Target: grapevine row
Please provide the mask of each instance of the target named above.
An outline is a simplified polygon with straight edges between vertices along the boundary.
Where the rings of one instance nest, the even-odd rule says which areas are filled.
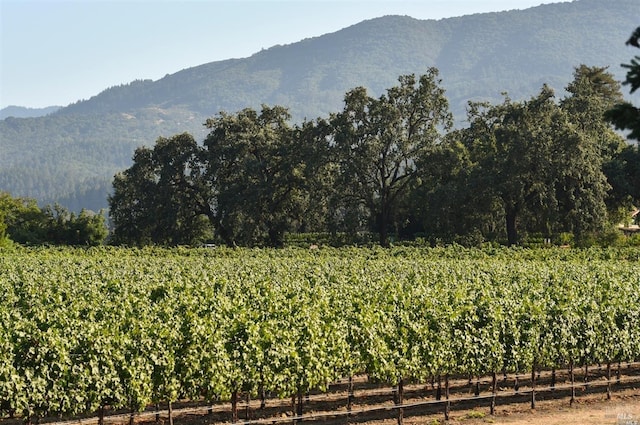
[[[468,251],[458,248],[435,250],[414,249],[226,250],[133,250],[102,248],[89,250],[41,249],[4,252],[0,260],[0,385],[0,410],[5,414],[25,416],[72,415],[96,411],[102,407],[141,409],[152,403],[180,400],[233,399],[238,392],[270,393],[285,397],[311,390],[321,390],[339,378],[365,373],[372,379],[394,384],[405,378],[420,381],[452,374],[485,375],[498,371],[525,372],[533,369],[640,359],[640,270],[637,251]]]

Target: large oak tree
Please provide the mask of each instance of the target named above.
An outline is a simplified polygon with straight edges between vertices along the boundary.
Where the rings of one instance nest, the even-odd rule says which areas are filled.
[[[478,205],[492,205],[487,199],[499,199],[505,223],[508,245],[519,243],[519,227],[549,236],[559,232],[571,232],[580,237],[587,232],[602,229],[607,220],[606,199],[610,187],[602,170],[604,160],[610,157],[619,149],[620,140],[599,118],[607,103],[618,97],[612,78],[601,69],[581,67],[576,70],[575,79],[568,87],[570,95],[558,104],[551,89],[545,85],[538,96],[522,102],[514,102],[507,98],[501,105],[473,104],[470,110],[470,127],[461,132],[463,142],[469,151],[474,166],[469,178],[469,186],[483,189],[477,193]]]
[[[159,137],[153,148],[140,147],[136,150],[133,159],[133,165],[128,169],[116,175],[113,182],[114,192],[109,196],[110,216],[114,225],[112,242],[133,245],[158,244],[165,245],[198,244],[210,237],[209,222],[208,218],[212,215],[210,205],[210,188],[203,179],[202,150],[190,134],[184,133],[169,138]]]
[[[204,142],[207,172],[206,176],[213,189],[213,202],[214,224],[219,235],[229,244],[282,246],[285,231],[293,229],[301,222],[306,198],[304,191],[304,150],[297,144],[296,133],[289,123],[290,116],[286,108],[279,106],[272,107],[264,106],[260,112],[247,108],[235,114],[221,113],[205,122],[210,131]]]
[[[441,137],[441,132],[450,128],[452,119],[437,69],[431,68],[421,77],[410,75],[399,76],[399,85],[391,88],[378,98],[370,97],[364,87],[355,88],[345,95],[345,105],[343,111],[333,116],[332,121],[335,130],[334,139],[342,201],[352,208],[362,206],[378,232],[381,245],[389,245],[389,232],[396,217],[397,209],[418,175],[416,165],[435,145]]]

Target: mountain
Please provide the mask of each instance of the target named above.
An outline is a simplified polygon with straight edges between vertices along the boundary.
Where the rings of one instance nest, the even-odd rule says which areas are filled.
[[[4,119],[8,117],[23,118],[33,118],[38,117],[45,116],[54,112],[63,107],[59,106],[51,106],[43,108],[32,108],[10,105],[0,110],[0,120]]]
[[[515,100],[535,95],[545,82],[560,94],[572,78],[573,69],[578,65],[605,66],[621,81],[625,71],[618,65],[629,61],[634,52],[623,44],[638,25],[638,0],[576,0],[569,3],[547,4],[525,10],[480,14],[440,20],[419,20],[404,16],[387,16],[362,22],[336,32],[290,44],[274,46],[246,58],[214,62],[183,70],[155,81],[141,80],[110,88],[87,100],[77,102],[42,118],[6,118],[0,122],[0,189],[10,191],[13,195],[34,197],[44,202],[59,202],[73,209],[84,207],[96,210],[106,206],[106,196],[114,173],[129,166],[135,147],[142,145],[151,146],[156,138],[188,131],[200,140],[207,134],[202,122],[220,111],[234,112],[246,107],[259,108],[262,103],[288,106],[296,122],[340,111],[344,94],[355,86],[365,86],[376,96],[395,84],[399,75],[411,73],[422,74],[430,65],[438,68],[459,126],[464,124],[465,106],[470,99],[500,102],[505,91]]]

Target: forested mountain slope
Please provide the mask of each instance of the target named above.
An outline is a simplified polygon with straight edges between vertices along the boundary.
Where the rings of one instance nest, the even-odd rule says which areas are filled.
[[[31,108],[16,106],[11,105],[0,110],[0,119],[4,119],[8,117],[25,118],[38,117],[45,116],[51,113],[55,112],[61,108],[60,106],[52,106],[41,108]]]
[[[572,78],[573,68],[582,63],[592,66],[610,66],[610,71],[621,81],[625,76],[619,63],[628,62],[633,52],[623,44],[637,24],[639,0],[577,0],[570,3],[549,4],[521,11],[480,14],[441,20],[417,20],[409,17],[389,16],[362,22],[334,33],[264,50],[250,57],[209,63],[168,75],[157,81],[145,80],[110,88],[87,100],[74,103],[49,116],[34,118],[6,118],[0,122],[0,190],[7,190],[16,196],[32,196],[44,202],[58,201],[73,209],[106,207],[106,195],[114,173],[128,166],[135,147],[152,144],[157,137],[190,131],[200,140],[205,136],[204,120],[223,110],[234,112],[245,107],[259,107],[262,103],[288,106],[296,121],[325,116],[340,109],[344,92],[360,84],[376,95],[395,84],[399,75],[411,73],[422,74],[430,65],[438,68],[458,124],[463,125],[467,100],[500,100],[505,90],[514,100],[534,95],[545,82],[560,92]]]

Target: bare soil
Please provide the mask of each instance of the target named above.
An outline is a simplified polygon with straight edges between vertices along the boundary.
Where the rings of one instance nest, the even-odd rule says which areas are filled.
[[[606,394],[597,394],[581,395],[570,407],[568,399],[553,399],[536,402],[536,409],[532,410],[527,401],[498,405],[494,415],[490,415],[488,407],[461,408],[452,408],[449,419],[445,421],[443,412],[426,414],[414,413],[407,409],[403,420],[403,425],[479,425],[492,424],[525,425],[640,425],[640,387],[616,392],[612,396],[611,400],[607,400]],[[310,421],[299,422],[298,425],[313,423],[320,425],[337,425],[356,424],[371,425],[397,425],[397,411],[376,412],[375,415],[363,414],[352,417],[341,417]],[[174,418],[174,425],[190,425],[229,424],[228,418],[224,421],[205,415],[184,415]],[[168,418],[162,417],[161,423],[168,425]],[[280,421],[281,424],[292,424],[292,421]],[[379,419],[386,415],[387,419]]]
[[[497,407],[495,415],[489,415],[488,408],[478,408],[463,410],[455,410],[451,412],[449,421],[445,421],[443,415],[435,415],[411,417],[404,417],[404,425],[433,425],[437,424],[466,425],[504,424],[515,425],[565,425],[569,424],[584,425],[640,425],[640,389],[633,389],[614,393],[611,400],[606,400],[606,394],[594,395],[579,397],[571,407],[567,399],[542,401],[537,403],[535,410],[530,409],[528,403],[511,404]],[[367,425],[397,425],[397,419],[367,421]]]

